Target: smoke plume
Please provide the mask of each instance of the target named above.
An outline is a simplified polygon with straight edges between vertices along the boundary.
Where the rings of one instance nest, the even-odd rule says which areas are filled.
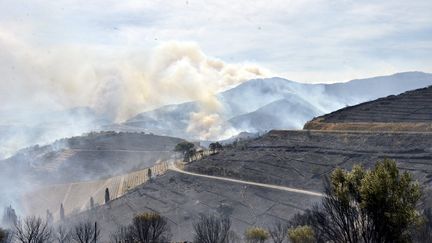
[[[252,78],[267,76],[268,72],[253,64],[227,64],[220,60],[206,56],[195,43],[167,42],[152,49],[126,48],[102,46],[79,46],[73,45],[49,46],[31,45],[5,32],[0,32],[0,71],[1,75],[0,98],[2,120],[0,126],[23,125],[33,127],[47,122],[47,115],[76,107],[88,107],[95,111],[96,115],[113,122],[121,122],[140,112],[156,108],[162,105],[193,100],[200,101],[201,109],[198,114],[191,114],[191,123],[188,129],[191,133],[200,134],[204,138],[213,136],[220,126],[212,127],[219,122],[216,114],[221,107],[215,96],[216,93]],[[64,135],[76,135],[93,128],[94,124],[77,127],[73,132],[63,132]],[[17,143],[12,147],[18,147],[25,144]],[[28,138],[22,140],[31,143]],[[44,141],[50,138],[45,136]],[[69,120],[74,120],[73,115]]]

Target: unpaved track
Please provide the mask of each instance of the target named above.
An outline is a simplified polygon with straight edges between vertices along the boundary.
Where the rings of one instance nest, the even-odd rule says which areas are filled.
[[[184,174],[194,176],[212,179],[231,182],[236,183],[255,186],[284,191],[303,194],[308,195],[320,197],[324,197],[324,194],[317,192],[305,190],[294,188],[282,186],[267,184],[254,182],[235,179],[223,177],[213,176],[201,174],[185,171],[179,168],[174,164],[176,163],[170,163],[169,170],[170,170]]]

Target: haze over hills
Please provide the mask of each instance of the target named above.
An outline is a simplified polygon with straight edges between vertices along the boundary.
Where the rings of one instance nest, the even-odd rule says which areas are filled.
[[[2,164],[2,169],[1,174],[6,175],[19,169],[21,175],[27,180],[38,184],[49,183],[64,183],[99,179],[122,174],[153,166],[159,160],[168,160],[174,154],[173,150],[175,145],[185,140],[177,138],[138,133],[99,132],[101,133],[91,133],[86,135],[59,140],[49,145],[41,146],[36,146],[24,149],[13,156],[5,160],[0,160]]]
[[[299,83],[280,78],[258,79],[247,81],[238,86],[220,93],[216,97],[219,103],[219,109],[203,112],[211,117],[211,122],[199,128],[204,130],[204,135],[191,131],[190,126],[193,115],[207,109],[199,102],[188,102],[176,105],[167,105],[151,111],[141,113],[120,124],[114,124],[111,115],[97,112],[90,107],[79,107],[62,111],[48,112],[40,112],[36,110],[29,112],[12,111],[0,114],[7,119],[0,124],[0,159],[10,156],[19,149],[37,144],[44,145],[64,137],[77,136],[87,132],[105,130],[141,132],[142,131],[163,135],[192,139],[218,140],[228,138],[242,132],[260,133],[273,129],[300,129],[305,122],[317,116],[351,105],[381,97],[427,86],[432,84],[432,75],[420,72],[408,72],[387,76],[356,80],[345,83],[329,84],[311,84]]]
[[[218,94],[217,97],[222,107],[218,113],[225,123],[226,128],[232,128],[236,131],[259,132],[267,131],[275,128],[282,129],[301,129],[304,123],[316,116],[336,110],[348,105],[352,105],[392,94],[398,94],[413,89],[424,87],[432,84],[432,75],[420,72],[407,72],[386,76],[350,81],[345,83],[327,84],[311,84],[299,83],[280,78],[258,79],[249,81],[229,90]],[[191,113],[199,112],[200,106],[199,102],[188,102],[182,104],[165,106],[151,111],[142,113],[128,120],[122,124],[124,129],[138,130],[142,129],[160,134],[189,138],[196,138],[188,132],[188,127]],[[278,115],[270,114],[278,110]],[[264,119],[265,115],[265,123],[257,122]]]
[[[367,131],[323,131],[311,130],[279,131],[275,130],[259,137],[227,146],[219,153],[191,163],[186,166],[186,172],[251,182],[263,183],[269,185],[278,185],[313,191],[322,191],[324,178],[337,167],[351,169],[353,165],[359,164],[367,168],[373,167],[377,161],[386,158],[396,159],[399,170],[410,172],[421,185],[425,192],[425,196],[421,203],[429,203],[431,199],[429,192],[432,188],[432,133],[423,131],[411,132]],[[173,230],[174,239],[191,240],[192,224],[202,213],[214,212],[229,216],[233,221],[233,227],[238,233],[251,226],[267,226],[276,220],[286,220],[295,213],[310,207],[313,203],[319,201],[319,197],[297,193],[282,192],[272,189],[179,173],[178,171],[171,171],[128,192],[106,206],[102,206],[93,211],[95,217],[105,219],[103,225],[106,229],[112,229],[129,221],[135,213],[146,210],[155,211],[167,217]],[[351,115],[343,116],[344,112],[357,107],[367,106],[371,108],[362,117],[363,121],[374,120],[374,114],[380,113],[379,109],[374,113],[374,108],[379,108],[383,100],[390,99],[394,100],[385,113],[381,112],[382,119],[389,119],[396,113],[411,112],[412,116],[406,117],[405,122],[415,122],[423,113],[419,109],[412,111],[412,107],[407,105],[406,100],[423,100],[421,109],[429,110],[432,106],[432,102],[428,102],[429,94],[420,98],[419,93],[429,90],[429,88],[407,92],[399,96],[381,99],[338,111],[332,114],[338,114],[338,122],[350,121]],[[422,122],[432,123],[432,117],[423,117]],[[86,212],[76,217],[87,217]]]
[[[18,150],[28,146],[32,146],[38,144],[43,145],[51,143],[58,139],[81,135],[84,133],[97,130],[102,126],[113,123],[113,121],[103,114],[99,114],[89,107],[77,107],[70,109],[61,111],[43,112],[36,110],[29,112],[25,112],[15,111],[12,113],[1,114],[5,119],[0,127],[0,159],[11,156]]]

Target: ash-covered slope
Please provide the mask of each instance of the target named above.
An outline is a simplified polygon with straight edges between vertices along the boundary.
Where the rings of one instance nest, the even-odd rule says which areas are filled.
[[[217,98],[223,107],[218,113],[219,117],[229,125],[231,121],[235,121],[233,126],[241,131],[254,132],[262,132],[270,128],[289,129],[293,128],[298,129],[302,128],[304,122],[316,116],[339,109],[348,105],[352,105],[389,95],[402,93],[408,90],[424,87],[432,84],[432,75],[420,72],[407,72],[387,76],[355,80],[344,83],[328,84],[310,84],[300,83],[280,78],[257,79],[251,80],[231,89],[218,94]],[[159,134],[188,138],[193,138],[193,134],[190,134],[187,130],[192,113],[201,111],[199,102],[188,102],[182,104],[165,106],[155,110],[139,114],[120,125],[118,129],[131,130],[142,130]],[[279,106],[277,111],[282,114],[291,114],[291,117],[282,117],[291,121],[287,124],[281,124],[279,120],[283,119],[275,114],[265,119],[267,124],[262,127],[260,123],[250,123],[254,120],[263,120],[267,113],[260,112],[266,106],[283,99],[291,103]],[[296,116],[290,110],[300,102],[307,103],[307,111],[300,116]],[[274,125],[285,125],[282,127],[271,127]],[[249,116],[253,116],[253,120],[246,118]],[[298,100],[291,98],[298,96]],[[240,122],[243,126],[238,126]]]
[[[432,86],[407,92],[396,96],[390,96],[383,98],[342,109],[314,119],[305,125],[305,129],[345,130],[374,130],[427,131],[432,131]]]
[[[247,228],[253,226],[267,227],[280,220],[287,221],[297,212],[307,209],[320,200],[320,197],[246,185],[187,175],[171,171],[166,174],[138,187],[124,196],[113,201],[90,212],[90,216],[99,221],[104,232],[105,241],[109,232],[113,232],[120,226],[129,224],[135,214],[146,212],[157,212],[166,217],[172,230],[173,238],[176,242],[193,241],[193,224],[201,214],[217,213],[229,216],[232,221],[232,227],[239,235]],[[81,213],[81,217],[85,218],[89,217],[89,213]]]
[[[353,131],[349,132],[313,131],[300,130],[298,131],[273,131],[259,138],[242,143],[238,143],[235,147],[227,147],[219,153],[189,165],[187,169],[194,172],[235,178],[265,183],[283,185],[314,190],[320,190],[323,185],[323,180],[336,166],[349,169],[355,164],[360,164],[366,167],[372,167],[379,159],[391,158],[396,160],[400,169],[409,171],[426,187],[432,186],[432,133],[402,133]]]
[[[169,159],[173,154],[173,150],[176,144],[184,140],[177,138],[138,133],[99,132],[101,133],[92,133],[82,136],[59,140],[52,144],[44,146],[35,146],[22,150],[12,157],[6,160],[1,161],[4,174],[11,171],[16,175],[18,171],[21,178],[25,178],[30,181],[53,183],[60,183],[73,182],[87,180],[93,180],[121,174],[140,169],[152,166],[156,161]]]

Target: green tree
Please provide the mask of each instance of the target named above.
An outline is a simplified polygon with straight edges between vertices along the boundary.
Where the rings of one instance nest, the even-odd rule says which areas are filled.
[[[373,234],[372,238],[377,242],[405,242],[410,240],[409,227],[414,224],[418,223],[420,219],[419,212],[415,209],[421,197],[421,192],[419,184],[413,182],[411,176],[408,172],[400,173],[396,165],[395,161],[387,159],[381,162],[378,162],[374,169],[367,172],[361,182],[360,190],[360,199],[359,204],[373,222]]]
[[[323,199],[321,205],[315,207],[302,217],[297,216],[296,222],[306,223],[313,228],[318,240],[337,242],[411,242],[411,236],[410,227],[419,223],[420,219],[419,212],[415,209],[421,196],[419,184],[413,180],[408,172],[399,172],[395,161],[386,159],[378,162],[372,170],[366,170],[360,166],[354,166],[351,171],[336,169],[331,175],[326,187],[326,195]]]
[[[186,141],[179,143],[175,146],[174,151],[177,152],[181,152],[184,157],[184,161],[188,161],[192,156],[190,156],[194,154],[191,152],[194,148],[196,146],[192,143]]]
[[[175,152],[179,152],[184,154],[191,149],[195,147],[196,146],[192,143],[185,141],[183,142],[181,142],[176,145],[174,149]]]
[[[209,144],[209,148],[211,152],[212,154],[213,152],[213,154],[222,150],[223,148],[222,144],[218,143],[220,142],[214,142],[216,143],[211,143]]]
[[[265,229],[258,227],[251,227],[245,231],[245,238],[248,243],[263,243],[269,238],[269,234]]]
[[[294,243],[314,243],[315,241],[314,232],[312,228],[313,227],[307,226],[297,226],[299,227],[291,228],[288,231],[288,236],[291,242]]]

